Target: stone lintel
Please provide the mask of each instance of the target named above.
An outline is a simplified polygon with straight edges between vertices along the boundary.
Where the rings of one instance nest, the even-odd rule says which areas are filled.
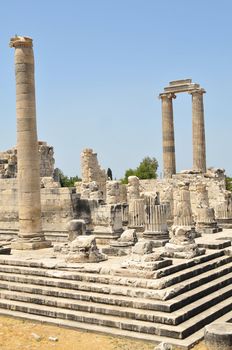
[[[192,79],[184,79],[180,80],[176,80],[169,82],[169,86],[183,85],[190,84],[192,83]]]
[[[191,92],[193,90],[199,89],[200,87],[200,85],[198,84],[193,83],[189,84],[181,85],[177,85],[169,86],[164,88],[164,92],[168,93],[174,93]]]

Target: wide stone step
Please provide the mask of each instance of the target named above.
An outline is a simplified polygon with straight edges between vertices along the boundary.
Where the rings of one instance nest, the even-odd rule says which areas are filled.
[[[177,326],[156,323],[129,319],[114,316],[86,313],[82,311],[67,310],[65,309],[43,305],[37,305],[18,301],[8,300],[0,300],[0,308],[34,314],[44,316],[51,318],[56,318],[70,320],[90,324],[94,324],[106,327],[110,327],[136,332],[152,334],[169,337],[177,339],[183,339],[195,332],[204,326],[204,325],[209,323],[228,312],[232,310],[232,298],[229,298],[217,304],[216,307],[212,307],[197,315]],[[88,328],[87,324],[85,328]]]
[[[155,277],[158,278],[164,277],[180,271],[184,271],[184,270],[209,261],[224,255],[226,254],[221,250],[220,250],[212,253],[211,253],[190,259],[187,260],[183,259],[183,261],[178,264],[174,264],[170,266],[165,267],[156,272]]]
[[[144,310],[133,308],[127,308],[115,305],[106,305],[90,301],[87,302],[64,298],[56,298],[49,296],[43,296],[36,294],[13,291],[0,291],[0,298],[36,304],[81,311],[91,313],[116,316],[123,318],[136,319],[151,322],[162,323],[172,325],[177,325],[196,315],[206,309],[232,296],[232,287],[230,282],[229,285],[223,286],[223,281],[221,281],[221,288],[213,293],[210,294],[201,299],[190,304],[177,311],[170,314],[158,311]]]
[[[42,286],[35,284],[27,284],[28,280],[22,283],[0,280],[0,289],[4,290],[29,293],[36,295],[43,295],[58,298],[66,298],[75,301],[91,302],[101,304],[113,305],[128,308],[132,308],[166,312],[172,312],[181,308],[188,304],[193,302],[216,291],[225,286],[229,285],[232,281],[232,263],[230,267],[223,266],[214,270],[210,277],[207,272],[202,277],[205,284],[201,285],[196,288],[192,289],[177,296],[170,300],[164,301],[158,301],[146,299],[129,297],[130,296],[123,296],[103,294],[94,292],[89,293],[84,291],[71,289],[69,290],[56,287],[51,288],[46,286]],[[5,277],[9,276],[7,273]],[[210,281],[208,283],[208,277]]]
[[[117,286],[113,285],[69,280],[60,278],[52,278],[33,275],[27,275],[8,273],[11,271],[0,273],[0,281],[5,281],[44,286],[55,288],[59,288],[67,290],[71,289],[89,293],[95,293],[112,295],[117,296],[123,296],[137,298],[163,300],[171,299],[178,295],[189,291],[190,295],[186,293],[187,303],[194,300],[193,296],[195,292],[194,289],[200,286],[232,271],[232,263],[228,263],[224,266],[225,260],[224,260],[217,263],[215,269],[205,272],[198,276],[195,276],[188,280],[162,290],[151,289],[122,286],[121,285]],[[187,305],[183,300],[174,301],[175,305],[169,304],[172,311],[175,310],[182,305],[180,304]],[[200,296],[204,295],[203,291],[199,290]],[[159,310],[159,306],[155,307],[156,310]],[[167,312],[170,309],[166,308]],[[163,312],[162,306],[161,309]]]
[[[13,317],[21,319],[26,319],[33,322],[33,323],[38,322],[46,323],[59,326],[64,326],[65,328],[78,329],[88,330],[88,332],[96,332],[100,333],[107,334],[118,337],[118,336],[147,341],[153,344],[162,342],[176,346],[184,350],[189,350],[204,337],[204,330],[203,328],[199,330],[193,334],[184,339],[178,339],[160,336],[158,335],[134,332],[120,329],[107,327],[91,324],[86,325],[82,322],[79,322],[62,319],[51,318],[44,316],[34,314],[30,314],[22,312],[10,310],[0,308],[0,314],[9,317]],[[232,322],[232,311],[231,311],[216,319],[216,322]]]
[[[211,270],[217,267],[228,263],[232,260],[232,256],[225,256],[223,255],[195,266],[187,268],[182,272],[177,272],[159,279],[147,279],[127,277],[120,277],[109,275],[104,275],[88,273],[77,272],[57,270],[51,269],[50,270],[46,269],[27,267],[19,267],[8,265],[0,265],[0,272],[19,274],[25,275],[26,276],[30,275],[37,276],[60,278],[70,280],[80,281],[85,282],[92,282],[100,284],[109,285],[109,284],[117,286],[127,286],[139,288],[154,289],[163,289],[169,286],[171,286],[195,276],[198,276],[203,273]]]
[[[193,267],[217,258],[226,254],[221,250],[191,259],[187,260],[180,260],[174,265],[162,268],[154,272],[153,278],[160,278]],[[49,262],[40,261],[31,259],[28,260],[16,258],[12,258],[11,256],[7,256],[3,258],[0,255],[0,268],[2,264],[5,266],[7,265],[14,266],[18,268],[20,267],[31,268],[23,270],[26,275],[28,269],[31,274],[39,274],[44,275],[44,269],[53,269],[57,265],[54,260]],[[78,279],[78,275],[81,274],[83,279],[85,275],[82,271],[89,272],[92,277],[95,278],[101,273],[102,276],[102,268],[101,264],[95,265],[94,267],[90,264],[91,265],[75,264],[73,271],[66,275],[69,280],[72,276],[73,279]],[[141,283],[144,284],[144,281],[147,281],[146,278],[142,278],[140,276],[137,278],[130,278],[128,283],[138,283],[141,279]],[[104,273],[104,283],[107,283],[107,273]],[[112,274],[114,270],[111,270],[110,276],[111,280],[113,278]],[[73,264],[69,264],[67,269],[70,270],[70,265],[72,269]],[[121,277],[122,281],[128,279]],[[60,267],[63,265],[67,265],[61,263]],[[118,279],[116,277],[116,282]],[[65,268],[62,270],[66,270]],[[87,277],[89,274],[87,273]],[[126,274],[126,268],[125,271]]]

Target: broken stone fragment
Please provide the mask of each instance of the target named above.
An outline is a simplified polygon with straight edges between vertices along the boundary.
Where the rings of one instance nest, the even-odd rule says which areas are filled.
[[[128,229],[123,232],[118,240],[118,242],[126,242],[135,243],[137,242],[137,238],[136,231],[135,229]]]
[[[172,346],[166,343],[163,342],[161,343],[157,346],[155,346],[154,350],[172,350]]]
[[[192,229],[190,226],[181,226],[175,225],[177,226],[172,226],[171,233],[171,239],[165,246],[165,250],[163,254],[163,256],[176,258],[182,258],[189,259],[199,255],[204,254],[205,250],[199,250],[199,249],[193,238],[193,234]]]
[[[58,337],[50,336],[49,336],[48,340],[53,342],[57,342],[58,341]]]
[[[152,253],[153,248],[153,244],[152,241],[144,240],[140,240],[142,241],[137,242],[133,248],[132,249],[132,253],[135,254],[141,255],[148,254]]]
[[[35,333],[31,333],[32,337],[37,341],[41,341],[42,337]]]
[[[68,222],[67,228],[69,233],[68,239],[69,241],[73,241],[76,237],[81,235],[85,235],[86,231],[86,225],[84,220],[78,219],[74,219]]]
[[[96,244],[96,240],[95,236],[78,236],[76,239],[69,244],[69,253],[68,253],[66,258],[66,262],[76,263],[79,262],[98,262],[102,261],[107,260],[107,256],[99,251]]]

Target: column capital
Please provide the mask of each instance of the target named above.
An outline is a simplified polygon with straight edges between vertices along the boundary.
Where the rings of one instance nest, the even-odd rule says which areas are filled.
[[[204,95],[202,94],[206,93],[205,89],[201,88],[197,89],[195,89],[189,92],[189,94],[194,95],[199,94],[200,95]]]
[[[32,48],[33,46],[33,42],[32,38],[23,36],[17,36],[16,34],[16,36],[10,39],[10,41],[9,45],[12,49],[13,46],[14,48],[21,47]]]
[[[177,96],[173,93],[160,93],[159,95],[159,99],[166,99],[164,98],[171,99],[175,99],[176,97]]]

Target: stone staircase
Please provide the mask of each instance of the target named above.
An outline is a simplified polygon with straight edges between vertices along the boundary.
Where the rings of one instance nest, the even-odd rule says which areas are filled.
[[[131,337],[156,342],[164,341],[170,344],[176,345],[184,349],[188,349],[203,336],[202,327],[216,320],[232,321],[232,256],[225,255],[224,250],[214,251],[209,254],[162,268],[156,272],[156,279],[135,278],[126,276],[126,270],[124,276],[110,275],[97,273],[97,269],[82,271],[47,268],[40,262],[31,260],[22,260],[11,257],[0,257],[0,314],[26,318],[66,326],[111,334]]]

